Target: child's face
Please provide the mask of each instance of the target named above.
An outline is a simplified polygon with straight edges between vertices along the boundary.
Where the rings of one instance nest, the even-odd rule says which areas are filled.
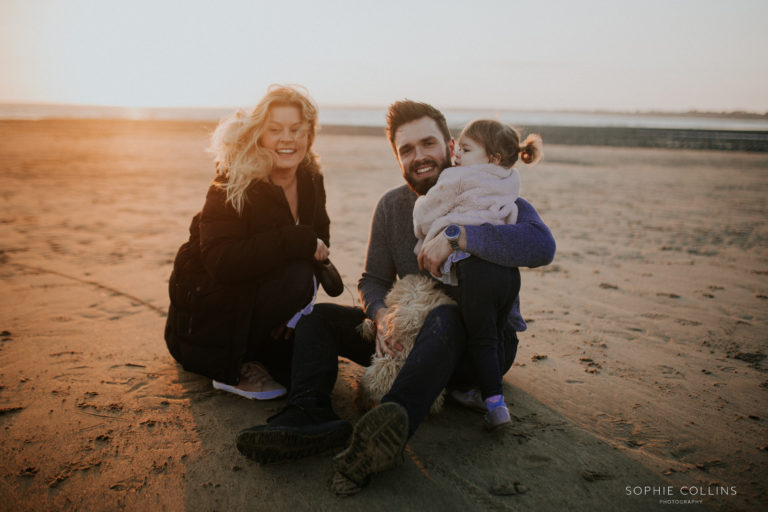
[[[489,163],[490,159],[483,146],[476,141],[468,137],[461,137],[458,142],[458,147],[455,153],[455,165],[460,166],[466,166],[478,164]]]

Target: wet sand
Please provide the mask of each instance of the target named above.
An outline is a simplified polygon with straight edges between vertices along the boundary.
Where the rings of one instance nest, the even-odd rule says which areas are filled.
[[[237,453],[233,435],[240,429],[267,420],[284,402],[253,402],[211,389],[210,380],[181,370],[167,353],[162,336],[167,300],[167,281],[175,251],[186,238],[189,219],[200,208],[213,170],[205,148],[211,123],[58,120],[0,122],[0,291],[0,509],[7,510],[476,510],[669,510],[663,500],[702,500],[696,509],[755,510],[768,503],[766,338],[768,295],[768,154],[546,145],[544,161],[535,168],[522,167],[523,196],[535,205],[559,242],[555,263],[543,269],[523,270],[522,309],[530,329],[521,335],[519,358],[506,377],[506,394],[515,422],[499,436],[484,433],[480,415],[454,406],[426,421],[409,443],[402,465],[377,477],[363,493],[345,500],[330,494],[331,454],[262,468]],[[333,301],[358,304],[355,288],[362,266],[371,212],[378,196],[402,180],[385,137],[320,134],[316,146],[322,156],[331,218],[332,255],[349,291]],[[333,398],[339,414],[353,422],[362,413],[355,401],[358,367],[345,362]]]

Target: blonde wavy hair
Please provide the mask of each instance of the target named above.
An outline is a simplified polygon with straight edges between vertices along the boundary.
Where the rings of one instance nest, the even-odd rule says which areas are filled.
[[[277,106],[294,106],[298,108],[304,121],[308,126],[308,150],[299,167],[305,169],[314,174],[320,172],[319,158],[312,148],[316,133],[318,113],[317,106],[303,87],[292,85],[271,85],[267,93],[250,113],[240,110],[228,118],[221,121],[213,133],[208,151],[213,154],[218,176],[226,180],[214,180],[215,184],[226,192],[226,200],[231,203],[234,209],[241,215],[246,201],[246,191],[253,181],[267,181],[274,164],[274,157],[271,151],[263,148],[258,142],[268,123],[271,108]]]

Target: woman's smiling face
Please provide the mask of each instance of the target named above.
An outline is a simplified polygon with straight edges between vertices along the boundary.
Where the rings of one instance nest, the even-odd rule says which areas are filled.
[[[291,105],[278,105],[270,108],[269,119],[259,141],[260,146],[274,152],[274,164],[273,171],[294,172],[307,154],[309,142],[309,128],[307,122],[303,119],[299,108]]]

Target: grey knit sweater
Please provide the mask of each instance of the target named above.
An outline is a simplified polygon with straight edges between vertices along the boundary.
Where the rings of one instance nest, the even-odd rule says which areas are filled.
[[[384,298],[396,279],[411,274],[419,273],[418,262],[413,250],[417,240],[414,234],[412,213],[417,196],[406,184],[386,192],[380,199],[373,215],[364,270],[358,286],[364,311],[369,318],[373,319],[377,310],[385,306]],[[518,209],[517,223],[509,225],[494,225],[466,226],[467,252],[485,260],[508,267],[536,267],[549,264],[554,258],[555,242],[550,231],[530,204],[520,197],[516,202]],[[510,313],[509,322],[517,332],[527,329],[520,312],[518,296]]]

